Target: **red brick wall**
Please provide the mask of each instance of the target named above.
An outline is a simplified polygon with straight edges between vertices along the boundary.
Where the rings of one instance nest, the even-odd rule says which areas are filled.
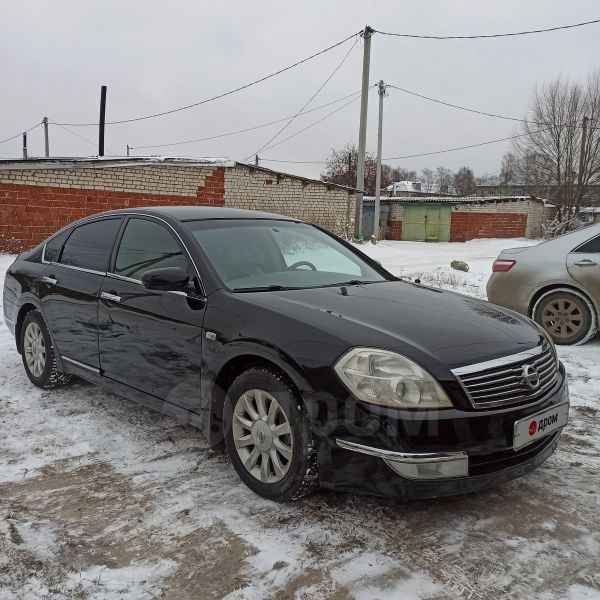
[[[392,220],[388,222],[388,226],[386,234],[386,239],[391,240],[402,240],[402,221],[394,221]]]
[[[34,247],[50,235],[65,225],[88,215],[104,211],[130,207],[170,205],[203,205],[224,206],[224,168],[217,168],[206,177],[202,186],[198,187],[195,195],[191,196],[113,191],[108,190],[0,183],[0,252],[16,253]]]
[[[450,241],[462,242],[478,238],[503,238],[522,237],[526,236],[527,220],[527,215],[520,213],[496,213],[474,212],[452,212],[451,217]]]

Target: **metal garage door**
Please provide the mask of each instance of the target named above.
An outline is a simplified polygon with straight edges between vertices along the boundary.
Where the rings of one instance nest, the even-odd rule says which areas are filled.
[[[438,204],[410,204],[406,203],[404,207],[403,223],[402,230],[402,239],[408,241],[440,241],[444,242],[449,241],[450,231],[450,227],[451,209],[450,205]]]

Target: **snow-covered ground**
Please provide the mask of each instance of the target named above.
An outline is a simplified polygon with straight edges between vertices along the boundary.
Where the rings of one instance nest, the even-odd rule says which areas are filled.
[[[30,385],[0,314],[0,600],[16,598],[191,598],[261,599],[265,598],[452,599],[600,599],[600,342],[558,350],[569,372],[572,401],[571,419],[557,453],[535,473],[500,488],[455,498],[413,502],[321,492],[295,503],[280,505],[260,499],[239,482],[224,453],[209,451],[200,432],[80,381],[57,391],[43,392]],[[389,242],[361,247],[393,272],[482,297],[493,260],[501,248],[532,243],[526,240],[484,240],[460,244],[428,244]],[[472,269],[466,274],[448,268],[452,259],[466,260]],[[12,257],[0,256],[0,283]]]

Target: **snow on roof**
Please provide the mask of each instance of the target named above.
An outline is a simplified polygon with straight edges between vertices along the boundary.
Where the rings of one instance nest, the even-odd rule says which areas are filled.
[[[426,196],[404,197],[397,197],[381,196],[381,201],[388,203],[445,203],[454,204],[477,203],[506,202],[525,200],[532,200],[540,202],[545,202],[533,196],[449,196]],[[371,202],[375,200],[375,196],[365,196],[362,201]]]
[[[0,169],[45,169],[79,167],[100,168],[147,165],[163,165],[167,164],[181,166],[187,166],[208,165],[218,167],[235,167],[235,161],[225,158],[216,157],[204,158],[193,158],[164,156],[130,157],[106,156],[102,157],[91,156],[89,157],[42,157],[23,159],[0,159]]]
[[[300,180],[307,184],[317,184],[325,186],[329,189],[333,188],[342,189],[351,193],[355,193],[357,189],[350,187],[274,170],[261,166],[239,162],[228,158],[212,157],[202,158],[165,156],[127,157],[106,156],[104,157],[92,156],[90,157],[41,157],[25,159],[0,159],[0,170],[20,169],[18,170],[51,169],[131,167],[142,166],[159,166],[163,165],[183,167],[206,166],[230,168],[238,166],[267,173],[277,178],[288,178]]]

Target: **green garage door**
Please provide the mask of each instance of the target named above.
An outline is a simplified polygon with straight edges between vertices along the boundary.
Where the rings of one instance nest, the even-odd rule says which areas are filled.
[[[449,241],[450,231],[450,227],[451,209],[450,205],[440,204],[419,204],[421,203],[410,204],[406,203],[404,207],[402,234],[402,239],[406,241],[436,241],[445,242]]]

